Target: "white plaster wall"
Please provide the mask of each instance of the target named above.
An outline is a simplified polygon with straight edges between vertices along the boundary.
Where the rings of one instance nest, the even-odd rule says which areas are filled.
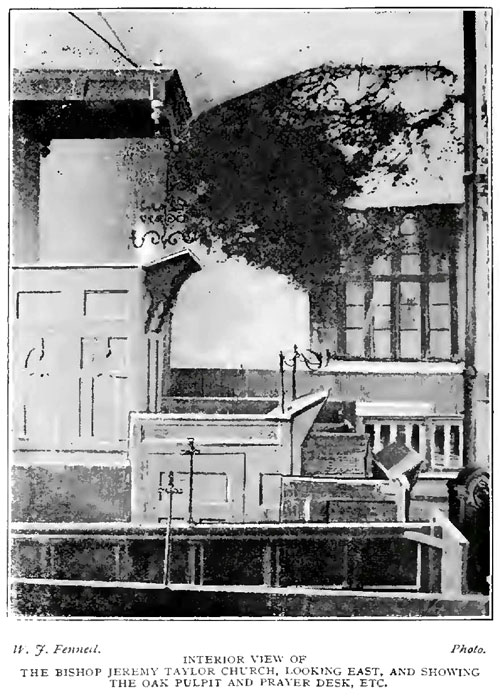
[[[41,160],[40,185],[40,257],[42,263],[118,263],[130,260],[130,252],[127,248],[125,214],[127,205],[128,189],[126,180],[120,179],[116,164],[116,154],[123,142],[118,140],[53,140],[50,146],[51,153]]]
[[[118,264],[122,263],[143,264],[166,253],[147,242],[139,249],[135,249],[131,242],[132,229],[139,230],[139,204],[144,198],[147,206],[163,200],[166,184],[166,145],[163,139],[56,139],[51,142],[49,155],[40,161],[40,261],[45,264]]]
[[[252,267],[244,260],[234,259],[224,260],[215,254],[201,258],[204,269],[194,275],[182,286],[173,314],[171,356],[171,367],[180,367],[266,369],[277,369],[279,365],[279,350],[291,352],[294,343],[301,347],[309,347],[309,301],[307,293],[293,286],[287,278],[271,270],[263,270]]]

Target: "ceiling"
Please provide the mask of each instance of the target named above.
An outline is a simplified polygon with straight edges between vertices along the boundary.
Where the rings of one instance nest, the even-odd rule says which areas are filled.
[[[16,10],[11,12],[12,65],[17,68],[126,68],[132,65],[105,43],[104,38],[140,67],[150,67],[157,64],[178,70],[195,114],[231,97],[237,96],[280,78],[327,62],[380,65],[390,63],[406,65],[440,63],[460,75],[462,68],[462,13],[458,10],[300,10],[132,10],[74,11],[87,28],[66,10]],[[98,38],[92,29],[104,37]]]

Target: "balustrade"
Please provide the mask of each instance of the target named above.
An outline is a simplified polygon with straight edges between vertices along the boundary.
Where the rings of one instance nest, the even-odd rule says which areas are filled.
[[[433,472],[444,472],[455,471],[461,468],[462,464],[463,444],[463,420],[461,416],[448,416],[414,417],[407,416],[375,417],[362,417],[365,432],[369,434],[373,452],[378,452],[393,441],[399,441],[421,454],[425,463],[424,471]]]

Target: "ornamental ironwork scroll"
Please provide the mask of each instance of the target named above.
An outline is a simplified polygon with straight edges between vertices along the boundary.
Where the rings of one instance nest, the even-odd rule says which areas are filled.
[[[191,245],[196,239],[196,234],[191,231],[172,230],[172,226],[185,224],[187,220],[187,201],[179,197],[174,202],[175,209],[165,203],[158,204],[154,203],[148,205],[143,199],[139,206],[140,211],[139,220],[144,230],[139,231],[135,229],[131,230],[130,240],[134,248],[141,249],[147,241],[154,245],[160,245],[164,248],[177,245],[181,241]]]

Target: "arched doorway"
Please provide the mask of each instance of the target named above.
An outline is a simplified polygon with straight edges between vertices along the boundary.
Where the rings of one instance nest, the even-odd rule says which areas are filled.
[[[172,325],[171,368],[199,370],[208,369],[257,371],[278,369],[278,352],[292,348],[295,343],[303,347],[309,345],[309,301],[307,293],[293,285],[286,277],[268,269],[256,269],[241,258],[222,259],[210,255],[203,259],[203,270],[189,279],[180,290],[173,314]]]

